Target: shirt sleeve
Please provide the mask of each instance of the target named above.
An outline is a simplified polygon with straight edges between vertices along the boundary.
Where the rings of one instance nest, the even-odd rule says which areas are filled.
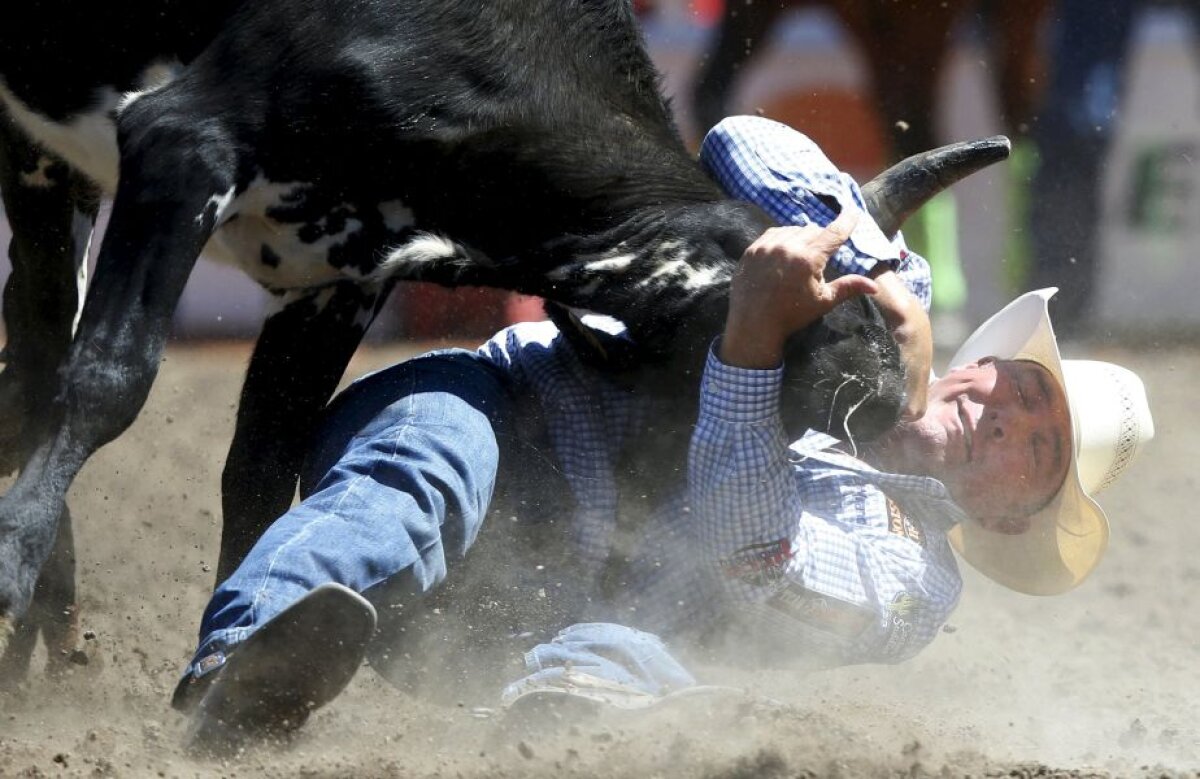
[[[933,639],[957,597],[955,570],[935,563],[949,554],[943,539],[927,538],[881,491],[829,466],[799,472],[778,415],[782,370],[749,370],[726,365],[710,350],[704,374],[699,417],[689,452],[689,502],[696,545],[711,578],[719,583],[725,605],[738,627],[755,634],[767,665],[896,662],[911,656]]]
[[[786,125],[760,117],[729,117],[718,124],[706,135],[700,150],[700,162],[729,196],[756,204],[781,225],[828,225],[844,207],[853,207],[864,213],[847,242],[831,257],[830,266],[840,274],[866,274],[882,262],[894,269],[928,310],[931,296],[929,265],[923,258],[908,250],[901,234],[889,240],[867,213],[860,189],[852,177],[838,169],[811,139]]]
[[[700,409],[689,452],[689,503],[698,521],[694,526],[706,564],[716,569],[738,549],[774,537],[786,528],[786,517],[797,517],[801,507],[788,456],[787,441],[778,409],[783,369],[753,370],[724,365],[711,349],[702,380]]]

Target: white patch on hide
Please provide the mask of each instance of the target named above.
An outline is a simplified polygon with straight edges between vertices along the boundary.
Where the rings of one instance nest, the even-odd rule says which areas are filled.
[[[704,289],[727,280],[731,277],[727,271],[719,266],[708,266],[703,268],[690,268],[685,272],[684,283],[684,288],[690,291]]]
[[[182,68],[182,64],[177,60],[163,60],[151,64],[142,73],[137,80],[138,88],[123,94],[115,106],[115,111],[118,116],[125,111],[135,102],[142,97],[160,89],[173,81]]]
[[[433,262],[448,260],[466,255],[465,249],[446,237],[430,233],[420,233],[391,252],[369,277],[373,281],[382,281],[394,275],[405,276],[415,271],[419,273],[420,266]]]
[[[688,268],[686,259],[678,259],[664,262],[642,283],[649,283],[656,279],[661,279],[668,276],[673,276],[684,272]]]
[[[335,235],[322,235],[317,241],[305,242],[299,235],[305,223],[280,222],[267,215],[273,210],[301,200],[311,184],[300,182],[270,182],[261,173],[222,210],[219,219],[220,225],[205,249],[206,256],[215,261],[237,267],[268,288],[285,289],[310,289],[347,277],[362,278],[354,269],[333,267],[329,260],[330,250],[343,244],[363,228],[362,220],[346,218],[345,229]],[[267,266],[262,260],[264,246],[281,260],[278,266]]]
[[[691,251],[680,241],[668,241],[657,247],[658,267],[646,278],[639,282],[639,286],[644,287],[655,285],[661,286],[678,285],[688,292],[695,292],[729,280],[731,276],[729,269],[716,265],[697,267],[690,262]],[[673,258],[667,258],[673,254]]]
[[[121,96],[112,85],[96,88],[91,106],[66,122],[56,122],[36,112],[15,95],[0,77],[0,101],[5,103],[13,119],[34,139],[99,185],[106,195],[115,193],[119,174],[119,154],[115,116],[137,99],[170,83],[181,69],[177,60],[152,62],[137,78],[139,89]]]
[[[81,244],[84,248],[81,254],[77,255],[79,265],[76,270],[77,300],[76,311],[73,319],[72,330],[73,335],[77,330],[82,313],[88,282],[88,261],[95,232],[95,224],[93,219],[88,215],[75,209],[72,215],[72,239],[77,247]]]
[[[618,274],[627,271],[637,259],[637,254],[625,251],[627,241],[623,241],[615,247],[602,253],[581,255],[574,262],[560,266],[551,270],[546,273],[546,278],[552,281],[565,281],[575,274],[580,273],[586,276],[597,273]]]
[[[584,270],[590,272],[597,272],[618,273],[627,270],[636,258],[633,254],[623,254],[617,256],[605,258],[589,262],[584,265]]]
[[[92,106],[66,123],[55,122],[33,110],[7,88],[6,84],[0,78],[0,101],[4,102],[12,118],[31,137],[98,184],[107,195],[115,192],[118,178],[119,157],[113,111],[119,100],[116,90],[108,86],[96,90]]]
[[[197,224],[201,224],[208,213],[212,212],[214,216],[214,225],[218,225],[222,224],[236,193],[236,188],[232,187],[223,194],[213,195],[208,201],[196,219]]]
[[[115,112],[118,116],[123,113],[135,102],[149,92],[154,90],[134,90],[122,94],[115,107]]]

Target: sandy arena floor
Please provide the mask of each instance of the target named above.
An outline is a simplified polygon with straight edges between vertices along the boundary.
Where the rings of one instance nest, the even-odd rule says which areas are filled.
[[[211,583],[219,526],[219,477],[248,346],[171,348],[147,407],[132,430],[94,457],[73,489],[84,628],[94,632],[92,662],[57,682],[37,672],[17,694],[0,695],[0,776],[705,776],[709,777],[874,776],[1117,776],[1200,775],[1200,616],[1190,589],[1200,583],[1196,432],[1200,430],[1200,351],[1180,348],[1088,350],[1138,369],[1148,385],[1159,436],[1128,476],[1102,498],[1115,523],[1109,557],[1081,589],[1058,599],[1036,599],[1007,592],[967,570],[963,601],[946,632],[919,658],[896,667],[854,667],[808,676],[778,672],[738,673],[719,679],[775,699],[775,706],[733,705],[716,712],[686,710],[590,721],[555,733],[516,732],[472,709],[490,702],[473,699],[434,703],[393,690],[367,670],[290,745],[258,749],[227,763],[193,761],[178,748],[184,722],[166,703],[180,666],[192,649],[197,621]],[[354,375],[404,353],[395,348],[367,350],[350,369]]]

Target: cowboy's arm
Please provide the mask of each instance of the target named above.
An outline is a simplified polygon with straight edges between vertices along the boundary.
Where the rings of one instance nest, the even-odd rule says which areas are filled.
[[[788,444],[778,409],[783,367],[756,369],[729,365],[721,361],[714,348],[709,355],[702,382],[700,411],[688,454],[688,502],[693,515],[689,527],[697,533],[706,564],[718,569],[732,559],[739,549],[771,539],[787,537],[793,518],[799,516],[803,508],[788,458]]]
[[[701,407],[689,454],[689,499],[704,558],[733,599],[770,613],[767,624],[791,623],[795,630],[809,614],[805,608],[791,615],[771,605],[781,598],[807,599],[806,576],[821,581],[823,566],[843,571],[852,579],[871,575],[859,565],[871,532],[887,526],[885,521],[847,527],[806,511],[779,413],[783,344],[792,333],[809,325],[834,305],[857,293],[881,293],[877,285],[860,276],[846,276],[827,283],[824,277],[825,262],[853,228],[854,214],[847,211],[823,231],[812,227],[771,230],[745,253],[733,282],[725,332],[709,357],[702,384]],[[846,595],[846,615],[836,627],[850,626],[855,632],[841,635],[838,653],[842,662],[881,660],[913,653],[922,643],[892,639],[884,643],[883,604]],[[777,565],[784,574],[765,581],[751,569],[764,564]],[[835,573],[829,580],[845,580],[847,576]]]
[[[791,334],[808,326],[837,303],[853,295],[876,290],[876,285],[862,276],[847,276],[830,283],[824,280],[825,263],[854,227],[855,213],[846,212],[826,228],[773,228],[746,250],[731,285],[730,303],[724,332],[709,355],[701,387],[700,411],[689,451],[689,501],[697,515],[694,527],[709,565],[719,566],[741,547],[778,536],[801,509],[787,454],[787,441],[779,412],[784,344]]]
[[[879,494],[863,499],[862,485],[846,484],[847,494],[827,480],[829,474],[815,474],[789,457],[788,441],[778,412],[782,369],[755,370],[723,364],[714,351],[709,354],[702,385],[701,406],[689,453],[688,504],[692,513],[688,526],[697,536],[703,559],[733,607],[737,631],[749,630],[767,651],[767,664],[898,662],[919,652],[937,634],[942,614],[928,608],[914,618],[893,612],[896,602],[907,603],[901,578],[913,574],[912,591],[922,592],[920,553],[904,546],[913,542],[889,532],[886,503]],[[813,506],[814,480],[839,494],[842,504]],[[742,647],[752,639],[739,632]]]

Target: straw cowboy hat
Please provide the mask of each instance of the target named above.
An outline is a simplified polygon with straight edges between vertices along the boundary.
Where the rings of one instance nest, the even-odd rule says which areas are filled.
[[[984,575],[1014,590],[1033,595],[1056,595],[1077,586],[1096,567],[1106,548],[1109,535],[1109,520],[1091,495],[1112,483],[1155,432],[1142,381],[1131,371],[1106,362],[1061,359],[1048,312],[1048,302],[1058,288],[1048,288],[1023,294],[979,327],[956,352],[950,365],[959,366],[987,357],[1032,360],[1047,369],[1065,390],[1073,431],[1072,457],[1068,473],[1057,495],[1033,517],[1028,531],[1016,536],[986,530],[973,521],[962,522],[951,531],[949,539],[959,554]]]

